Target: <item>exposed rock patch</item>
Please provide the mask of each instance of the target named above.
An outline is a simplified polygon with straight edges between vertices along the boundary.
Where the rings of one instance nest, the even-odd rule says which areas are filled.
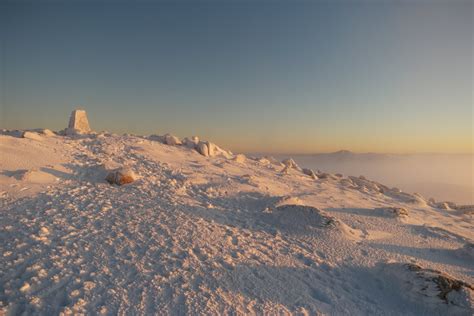
[[[106,181],[107,181],[111,184],[123,185],[124,184],[131,183],[138,179],[137,175],[129,168],[123,167],[122,168],[116,169],[111,171],[106,177]]]
[[[381,211],[390,216],[398,218],[405,218],[409,216],[407,209],[400,207],[389,207],[381,209]]]
[[[422,304],[429,309],[436,310],[441,307],[442,308],[453,307],[450,313],[464,315],[474,312],[474,287],[466,282],[457,279],[440,271],[432,269],[424,268],[420,265],[409,263],[389,263],[382,266],[382,270],[387,277],[391,277],[399,284],[400,288],[399,292],[410,301]]]

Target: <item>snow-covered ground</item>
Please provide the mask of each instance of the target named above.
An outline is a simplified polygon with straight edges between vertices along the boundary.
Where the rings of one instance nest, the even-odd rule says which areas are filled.
[[[288,167],[270,158],[247,158],[218,150],[216,156],[206,157],[187,145],[165,145],[160,137],[101,134],[74,136],[31,135],[27,138],[4,131],[0,138],[0,314],[174,314],[196,314],[401,315],[472,315],[474,311],[474,208],[425,200],[422,196],[409,194],[363,178],[316,172],[316,180],[287,162]],[[104,181],[108,170],[124,166],[130,168],[140,179],[122,186],[112,185]]]
[[[320,154],[292,155],[293,159],[302,166],[347,175],[357,176],[361,175],[389,186],[399,187],[406,192],[417,192],[428,198],[432,197],[442,201],[451,201],[461,204],[474,204],[474,154],[439,154],[434,153],[418,154],[392,154],[370,153],[356,153],[343,150],[337,152]],[[289,155],[277,155],[274,157],[282,159]],[[413,170],[416,170],[416,176],[413,175]]]

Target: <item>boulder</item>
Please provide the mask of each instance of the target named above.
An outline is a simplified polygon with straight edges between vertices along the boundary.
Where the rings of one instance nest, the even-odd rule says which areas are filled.
[[[209,152],[209,156],[215,156],[217,151],[217,147],[214,143],[208,142],[207,143],[207,144]]]
[[[408,210],[404,208],[400,207],[388,207],[384,209],[386,213],[387,213],[393,217],[402,217],[400,218],[406,217],[409,215]]]
[[[305,174],[309,176],[313,179],[318,179],[318,178],[312,169],[303,168],[302,171]]]
[[[177,137],[173,135],[170,134],[166,134],[164,137],[164,143],[168,145],[180,145],[182,144],[181,140]]]
[[[218,154],[216,153],[222,153],[224,152],[213,143],[207,141],[205,142],[200,141],[195,148],[200,154],[207,157],[208,156],[214,156]]]
[[[196,148],[196,147],[199,143],[199,138],[197,136],[193,136],[190,138],[186,137],[183,139],[183,143],[186,147],[191,148]]]
[[[245,163],[246,159],[246,156],[242,154],[238,154],[234,157],[234,161],[236,161],[238,163]]]
[[[208,155],[209,157],[209,149],[206,143],[204,142],[199,142],[197,146],[196,147],[196,151],[202,155],[207,157]]]
[[[282,164],[285,166],[289,168],[298,169],[300,169],[298,165],[296,163],[292,158],[289,158],[284,160],[283,159]]]
[[[106,177],[106,182],[107,180],[110,184],[114,184],[121,185],[133,182],[138,179],[137,175],[129,168],[123,167],[110,171]]]
[[[25,138],[33,140],[40,141],[43,139],[38,133],[29,131],[25,131],[22,135],[22,138]]]
[[[280,166],[282,166],[281,162],[272,156],[264,156],[263,158],[269,163],[273,165]],[[258,160],[260,159],[255,159]]]
[[[55,136],[56,134],[52,131],[48,129],[42,129],[41,132],[42,135],[49,137]]]
[[[77,109],[71,113],[71,114],[68,127],[66,131],[66,135],[81,134],[87,133],[91,132],[86,112],[85,110]]]
[[[24,133],[24,131],[18,130],[12,130],[2,129],[0,132],[1,135],[5,135],[18,138],[22,138]]]

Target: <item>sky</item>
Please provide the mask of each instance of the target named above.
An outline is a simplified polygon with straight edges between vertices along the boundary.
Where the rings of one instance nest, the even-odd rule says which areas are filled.
[[[474,146],[473,123],[473,1],[467,1],[243,1],[63,1],[7,1],[0,2],[0,128],[18,129],[42,127],[57,130],[66,127],[70,113],[76,106],[86,109],[92,129],[121,133],[152,134],[171,133],[181,137],[196,135],[235,151],[250,152],[299,153],[327,152],[345,149],[360,152],[412,153],[417,152],[472,153]]]

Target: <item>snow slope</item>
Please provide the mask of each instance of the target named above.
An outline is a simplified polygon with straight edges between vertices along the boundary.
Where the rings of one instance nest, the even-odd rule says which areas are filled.
[[[188,146],[166,145],[152,137],[104,134],[68,137],[52,136],[30,139],[0,134],[0,314],[173,314],[287,314],[310,315],[318,314],[377,315],[472,315],[474,311],[474,226],[472,209],[444,210],[420,196],[403,193],[366,179],[318,173],[315,180],[297,168],[284,169],[284,165],[271,159],[234,158],[232,154],[204,157]],[[122,186],[111,185],[105,181],[107,170],[123,166],[132,169],[139,177],[138,181]]]

